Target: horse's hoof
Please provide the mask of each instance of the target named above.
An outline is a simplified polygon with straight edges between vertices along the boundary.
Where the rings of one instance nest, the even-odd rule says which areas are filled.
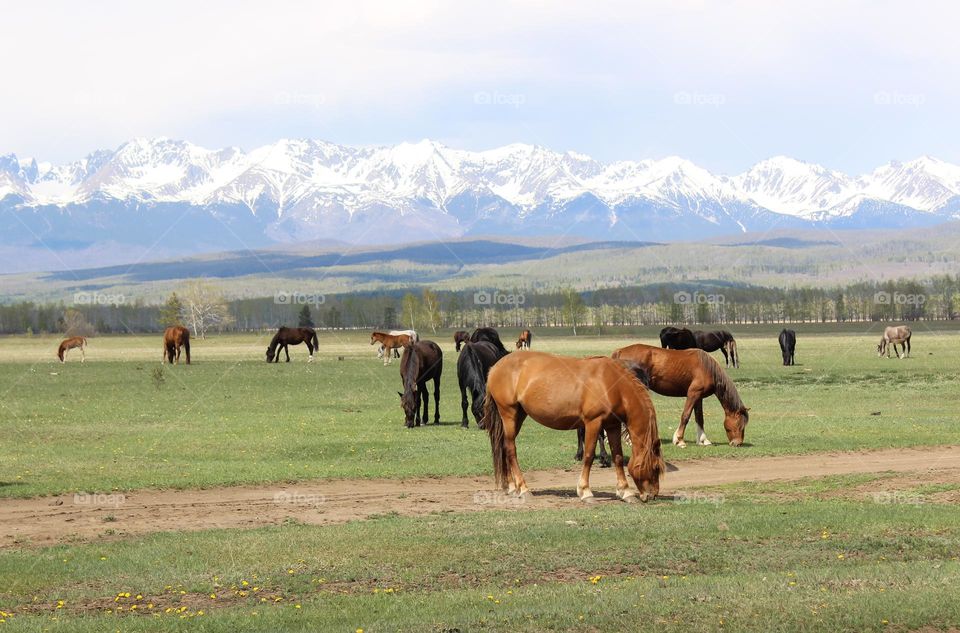
[[[685,442],[676,442],[675,440],[674,444],[678,447],[681,448],[686,448],[687,446]]]
[[[592,494],[589,496],[581,497],[580,499],[582,503],[589,504],[593,504],[597,503],[597,499]]]
[[[520,502],[525,503],[533,500],[533,493],[528,490],[517,495],[517,498]]]
[[[626,496],[622,497],[622,501],[626,503],[629,503],[634,504],[639,502],[639,501],[638,497],[634,494],[633,494]]]

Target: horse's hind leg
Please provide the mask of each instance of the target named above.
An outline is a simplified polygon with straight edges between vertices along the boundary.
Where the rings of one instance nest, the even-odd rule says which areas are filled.
[[[84,346],[82,346],[80,347],[81,355],[81,363],[84,363],[85,361],[85,355]]]
[[[462,418],[462,422],[461,424],[462,428],[468,428],[469,424],[467,414],[468,404],[468,400],[466,390],[464,386],[460,385],[461,398]],[[474,402],[477,400],[474,398]]]
[[[286,362],[290,363],[289,349],[289,345],[285,343],[283,347],[286,357]]]
[[[621,433],[621,426],[618,422],[616,425],[609,424],[604,427],[610,446],[611,452],[613,456],[613,463],[617,479],[617,497],[627,502],[636,502],[637,493],[630,488],[624,470],[623,451]]]
[[[516,449],[516,438],[519,433],[526,414],[520,407],[507,409],[506,413],[502,408],[500,411],[503,425],[504,443],[506,459],[511,476],[508,480],[508,493],[518,495],[522,498],[531,494],[526,484],[519,466]]]
[[[702,400],[698,400],[694,406],[694,412],[697,425],[697,444],[699,445],[708,446],[712,444],[705,434]]]
[[[585,435],[585,451],[581,473],[577,487],[577,494],[581,501],[588,503],[592,502],[594,496],[589,485],[590,472],[596,452],[597,441],[601,430],[602,421],[597,419],[584,423]]]
[[[603,468],[609,468],[611,465],[611,457],[607,454],[605,444],[605,438],[608,437],[603,428],[601,428],[598,434],[599,454],[600,466]]]
[[[727,347],[726,343],[720,347],[720,350],[725,360],[725,366],[729,367],[730,363],[730,359],[728,355]]]
[[[577,434],[578,442],[577,451],[575,455],[575,461],[582,461],[584,452],[585,434],[585,430],[581,427],[577,429]]]
[[[434,389],[435,411],[435,415],[434,424],[439,426],[440,422],[439,406],[440,400],[440,378],[435,376],[434,381]],[[426,417],[425,420],[426,423]]]

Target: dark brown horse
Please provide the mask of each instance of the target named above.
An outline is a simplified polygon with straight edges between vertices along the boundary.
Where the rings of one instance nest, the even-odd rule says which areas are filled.
[[[66,359],[66,353],[72,349],[80,349],[81,355],[81,363],[85,362],[85,348],[87,344],[87,338],[80,336],[75,336],[64,339],[60,344],[58,350],[57,355],[61,363],[64,363]]]
[[[392,363],[392,354],[393,350],[397,350],[416,342],[410,334],[392,334],[380,331],[374,331],[371,335],[370,345],[380,343],[382,347],[384,365]]]
[[[424,425],[428,424],[429,414],[427,382],[433,380],[434,384],[435,414],[434,424],[440,424],[439,404],[440,398],[440,383],[442,371],[442,351],[434,341],[424,340],[405,346],[400,362],[400,373],[404,390],[399,393],[407,427],[420,426],[422,420]],[[423,411],[421,419],[421,403]]]
[[[698,444],[711,445],[704,432],[702,400],[712,395],[716,395],[725,413],[724,426],[730,445],[739,447],[743,443],[749,410],[743,403],[733,383],[714,358],[702,350],[669,350],[641,344],[636,344],[613,351],[612,358],[633,361],[647,370],[650,390],[661,395],[675,397],[685,397],[686,401],[678,428],[673,437],[673,443],[682,448],[686,446],[684,439],[685,428],[692,413],[696,414],[698,430]]]
[[[483,404],[486,394],[486,382],[489,370],[504,356],[493,344],[486,341],[474,343],[468,341],[463,344],[457,363],[458,382],[461,395],[462,421],[461,427],[465,428],[469,426],[467,414],[468,402],[468,391],[472,399],[472,411],[477,425],[481,426],[483,414]]]
[[[725,363],[728,367],[732,364],[735,368],[739,368],[739,356],[737,350],[737,345],[733,336],[729,331],[723,330],[709,332],[697,331],[693,332],[696,343],[696,347],[707,352],[721,351],[724,357]]]
[[[528,350],[531,348],[532,338],[532,334],[529,329],[524,329],[520,334],[518,339],[516,343],[516,348],[519,350]]]
[[[667,326],[660,331],[660,339],[662,348],[677,349],[677,350],[688,349],[692,349],[697,347],[697,343],[693,332],[686,328],[678,328],[671,326]]]
[[[666,467],[662,458],[654,408],[646,390],[634,374],[621,363],[605,357],[578,359],[531,351],[507,355],[490,370],[484,412],[484,425],[490,437],[496,485],[522,497],[530,494],[519,467],[515,440],[527,415],[546,427],[558,430],[570,430],[584,427],[586,431],[586,452],[577,488],[578,496],[584,501],[592,501],[589,478],[599,431],[604,428],[610,440],[617,477],[617,496],[626,501],[635,500],[637,493],[630,489],[623,468],[622,434],[624,424],[632,444],[632,454],[627,467],[643,502],[652,499],[659,493],[659,480]]]
[[[457,352],[460,352],[462,345],[470,340],[470,335],[465,331],[456,331],[453,336]]]
[[[488,341],[497,347],[498,351],[502,354],[508,353],[504,346],[497,330],[491,327],[482,327],[476,329],[470,336],[470,342]]]
[[[784,328],[780,333],[778,339],[782,354],[783,365],[788,366],[795,365],[796,334],[794,330]]]
[[[317,334],[313,328],[307,327],[290,328],[282,325],[272,339],[266,350],[266,362],[279,362],[280,350],[286,353],[286,362],[290,362],[288,346],[305,343],[308,349],[309,355],[308,362],[312,362],[314,351],[318,350],[319,346]]]
[[[171,326],[165,329],[163,340],[163,350],[162,363],[165,362],[180,364],[181,347],[186,354],[186,364],[191,364],[190,349],[190,332],[185,326]]]

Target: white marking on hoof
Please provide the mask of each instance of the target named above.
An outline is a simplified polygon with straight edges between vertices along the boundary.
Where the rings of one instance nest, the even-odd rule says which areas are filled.
[[[698,440],[698,444],[704,446],[711,446],[712,442],[705,436],[702,437],[702,438]]]
[[[597,500],[596,499],[592,493],[589,494],[584,496],[580,497],[581,502],[585,503],[586,504],[592,504],[597,502]]]

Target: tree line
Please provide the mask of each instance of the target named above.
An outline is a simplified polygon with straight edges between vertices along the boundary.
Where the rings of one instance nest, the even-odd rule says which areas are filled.
[[[580,291],[569,288],[452,291],[424,289],[330,295],[290,294],[255,298],[227,299],[215,283],[204,280],[188,282],[160,305],[137,301],[99,301],[46,303],[22,302],[0,305],[0,333],[62,333],[89,335],[96,333],[154,332],[175,324],[187,325],[200,338],[210,331],[255,331],[272,329],[285,324],[339,329],[410,328],[431,333],[442,328],[469,329],[483,324],[498,327],[560,327],[575,330],[579,327],[634,326],[666,324],[717,324],[948,320],[960,315],[960,276],[947,275],[923,281],[905,280],[877,283],[859,282],[836,288],[779,288],[713,283],[658,284]]]

